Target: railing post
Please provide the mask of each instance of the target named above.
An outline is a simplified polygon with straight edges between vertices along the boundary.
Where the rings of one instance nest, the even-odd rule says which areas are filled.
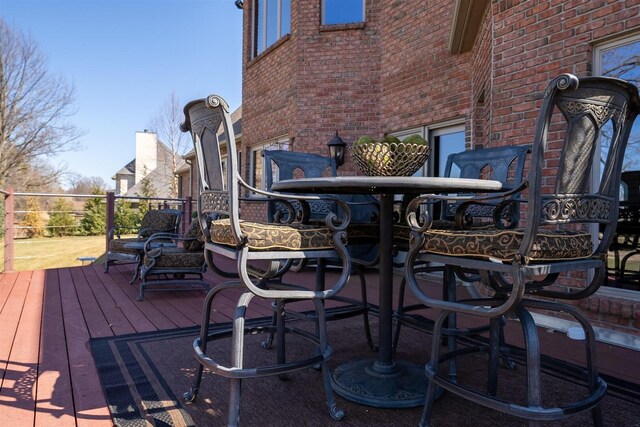
[[[7,194],[4,199],[4,271],[9,272],[13,271],[14,247],[14,196],[13,189],[9,189]]]
[[[192,204],[192,198],[191,196],[187,196],[185,204],[185,210],[184,208],[185,214],[185,230],[187,230],[187,228],[190,224],[192,220],[192,213],[193,209]]]
[[[115,191],[106,191],[106,223],[105,246],[105,253],[109,252],[110,231],[114,229],[115,223]]]

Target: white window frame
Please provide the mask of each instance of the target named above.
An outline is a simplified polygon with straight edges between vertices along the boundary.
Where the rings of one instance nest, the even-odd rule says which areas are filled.
[[[402,140],[411,135],[418,134],[427,140],[431,149],[431,154],[425,165],[416,172],[413,176],[430,176],[435,169],[435,164],[436,160],[433,154],[435,152],[434,141],[434,137],[454,133],[466,131],[465,120],[462,118],[445,122],[422,126],[399,131],[392,132],[389,134],[397,137]],[[441,167],[445,167],[444,163]]]
[[[437,160],[435,157],[435,137],[450,134],[462,132],[464,134],[466,129],[464,119],[458,120],[431,127],[428,130],[428,141],[432,150],[428,164],[429,164],[429,172],[433,174],[435,168],[435,164]],[[446,159],[443,164],[438,166],[443,169],[446,165]],[[462,149],[466,149],[466,141],[465,145]]]
[[[263,143],[254,145],[250,147],[249,160],[249,184],[254,187],[256,187],[256,158],[261,159],[261,184],[259,189],[264,190],[264,183],[266,178],[265,173],[265,168],[264,159],[261,155],[260,152],[264,150],[289,150],[290,144],[290,140],[289,136],[282,136],[270,140]]]
[[[277,22],[276,27],[277,37],[275,42],[268,45],[267,36],[268,32],[267,23],[268,17],[266,11],[267,0],[254,0],[253,5],[254,7],[252,15],[252,50],[253,54],[252,57],[257,57],[268,48],[274,44],[286,34],[282,33],[282,0],[277,0]],[[262,9],[261,18],[263,42],[263,46],[257,46],[258,40],[258,33],[257,35],[258,28],[256,20],[256,15],[258,11],[258,7]],[[290,10],[288,15],[291,15]]]
[[[321,25],[339,25],[347,23],[353,23],[351,22],[340,23],[330,24],[326,24],[326,0],[321,0]],[[358,22],[365,22],[366,12],[366,0],[362,0],[362,12],[361,21],[355,21]]]
[[[597,76],[602,75],[602,55],[604,51],[628,44],[640,41],[640,32],[635,34],[627,35],[611,40],[594,45],[593,54],[593,74]],[[617,288],[606,286],[601,286],[597,292],[599,295],[615,297],[635,301],[640,301],[640,292],[632,290]],[[599,185],[601,172],[601,159],[599,155],[594,157],[594,164],[592,170],[591,185],[595,186]],[[598,226],[594,226],[590,229],[595,243],[597,240]],[[598,141],[597,153],[601,153],[600,145]],[[589,280],[593,275],[592,271],[589,273]]]

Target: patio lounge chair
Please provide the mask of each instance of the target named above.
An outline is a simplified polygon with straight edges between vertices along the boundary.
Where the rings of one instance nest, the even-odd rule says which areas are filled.
[[[270,375],[278,376],[304,368],[320,367],[329,416],[340,420],[344,415],[335,402],[327,363],[332,352],[327,340],[327,329],[323,301],[340,291],[349,279],[351,268],[351,261],[346,248],[346,229],[350,219],[348,206],[337,198],[332,201],[341,207],[342,218],[329,211],[322,226],[306,224],[308,218],[295,219],[290,199],[300,203],[308,210],[308,203],[318,201],[320,197],[275,194],[251,187],[239,175],[237,148],[227,103],[218,96],[212,95],[207,98],[190,102],[184,107],[185,121],[181,126],[182,131],[190,131],[193,139],[201,181],[201,191],[198,202],[198,217],[205,236],[205,259],[210,266],[215,267],[217,257],[235,260],[240,278],[216,284],[208,293],[204,303],[200,336],[193,343],[194,354],[198,364],[193,387],[184,396],[189,403],[196,399],[205,366],[213,374],[228,378],[231,382],[227,424],[234,427],[239,421],[241,380]],[[321,291],[308,289],[302,286],[285,282],[282,277],[294,260],[319,258],[342,259],[340,275],[332,285]],[[249,367],[245,366],[245,334],[275,331],[275,361]],[[269,223],[240,218],[241,203],[267,203],[277,198],[290,206],[290,214],[285,222]],[[212,307],[221,293],[237,300],[235,316],[228,330],[208,333]],[[306,302],[318,318],[316,331],[302,330],[289,324],[284,314],[284,300]],[[275,328],[268,326],[256,328],[245,322],[252,310],[255,297],[275,300],[277,307],[277,320]],[[225,364],[213,359],[207,353],[207,343],[229,337],[230,362]],[[296,360],[286,360],[285,355],[285,337],[292,335],[300,339],[296,345],[309,344],[308,354]],[[246,200],[240,197],[241,188],[264,198],[253,197]],[[260,358],[269,357],[271,352],[258,347]],[[280,409],[291,409],[283,405]],[[221,128],[220,140],[217,133]]]
[[[141,280],[138,301],[142,301],[144,297],[144,291],[157,290],[167,291],[172,290],[208,290],[209,286],[203,277],[206,267],[203,250],[204,244],[204,238],[199,221],[193,220],[189,229],[183,236],[166,233],[155,233],[145,241],[143,262],[140,271]],[[175,245],[167,246],[161,246],[169,240]]]
[[[595,334],[587,318],[576,307],[576,301],[589,297],[603,284],[607,276],[606,253],[617,226],[621,168],[632,125],[640,110],[638,90],[633,84],[619,79],[600,77],[578,78],[567,73],[551,81],[545,93],[536,129],[528,182],[514,191],[528,191],[527,197],[511,199],[514,190],[499,195],[478,197],[479,201],[504,200],[495,218],[500,219],[500,209],[511,209],[517,203],[522,205],[527,217],[514,229],[504,228],[497,219],[493,227],[441,229],[433,228],[427,215],[416,216],[419,205],[438,196],[420,196],[409,204],[407,220],[412,229],[412,241],[405,267],[405,274],[411,290],[422,303],[440,311],[434,326],[431,357],[425,369],[429,380],[427,396],[421,426],[427,426],[432,412],[438,408],[432,404],[438,387],[476,404],[529,420],[534,425],[541,421],[559,420],[590,409],[595,426],[602,424],[601,402],[607,389],[605,381],[598,376],[595,347]],[[584,388],[568,394],[562,402],[545,403],[541,368],[548,360],[542,355],[538,333],[531,309],[565,313],[583,328],[586,340],[586,369],[562,362],[557,362],[565,372],[572,372],[579,380],[571,386],[580,389],[580,383],[587,384]],[[454,268],[470,268],[479,271],[482,281],[492,292],[492,297],[461,300],[429,297],[417,284],[414,267],[425,261],[445,264],[445,282],[450,289],[455,289]],[[524,396],[511,389],[498,391],[501,319],[504,314],[518,318],[524,335],[524,349],[511,348],[512,356],[520,357],[526,370]],[[488,341],[457,347],[456,315],[489,320],[490,330]],[[477,375],[486,375],[486,386],[478,387],[456,373],[456,361],[473,354],[487,355],[485,373],[477,361]],[[594,159],[604,138],[611,139],[599,186],[591,183]],[[602,233],[596,236],[586,228],[587,224],[602,226]],[[558,283],[560,276],[570,275],[572,284]],[[444,352],[440,346],[443,335],[449,344]],[[561,303],[564,299],[574,301],[573,305]],[[549,173],[550,164],[554,166],[554,173]],[[445,328],[447,318],[452,323]]]
[[[156,210],[152,209],[147,212],[142,219],[141,224],[136,237],[128,238],[120,238],[122,230],[115,228],[108,231],[109,246],[104,263],[104,270],[107,274],[111,264],[120,263],[139,263],[141,260],[141,251],[125,246],[130,243],[144,243],[152,234],[162,232],[166,233],[177,234],[182,214],[182,210],[172,209],[168,209]]]

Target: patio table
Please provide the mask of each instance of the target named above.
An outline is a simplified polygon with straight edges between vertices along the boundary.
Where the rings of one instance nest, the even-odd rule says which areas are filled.
[[[393,291],[392,283],[393,267],[393,218],[394,196],[400,194],[453,193],[462,192],[495,192],[503,189],[501,182],[490,180],[435,177],[383,177],[361,176],[342,176],[338,177],[307,178],[291,180],[283,180],[272,184],[272,190],[280,192],[340,194],[380,194],[379,322],[379,347],[376,357],[350,361],[334,369],[332,376],[332,382],[335,392],[345,398],[358,403],[381,408],[406,408],[424,405],[426,391],[426,377],[423,367],[407,361],[395,359],[392,351]]]

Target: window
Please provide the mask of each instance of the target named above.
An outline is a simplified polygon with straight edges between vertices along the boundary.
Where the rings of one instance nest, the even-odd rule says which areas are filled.
[[[448,155],[465,150],[465,130],[463,124],[456,124],[439,127],[421,127],[393,133],[391,134],[402,140],[411,135],[415,134],[419,134],[429,142],[431,149],[431,153],[427,162],[423,168],[416,172],[415,176],[442,176],[444,171]],[[456,176],[456,171],[452,171],[452,176]]]
[[[465,136],[464,125],[441,128],[432,130],[429,135],[429,139],[432,149],[431,156],[432,160],[433,176],[443,176],[448,156],[454,153],[460,152],[465,150]],[[461,171],[452,169],[451,174],[452,177],[457,177]]]
[[[365,10],[365,0],[322,0],[321,7],[321,12],[322,16],[321,23],[325,25],[364,22],[365,18],[364,12]]]
[[[640,34],[637,34],[594,46],[594,74],[620,78],[640,86]],[[610,248],[608,263],[609,269],[616,269],[621,266],[621,258],[628,256],[626,268],[637,271],[637,262],[638,257],[633,255],[637,248],[637,236],[622,234],[616,237],[615,244],[616,248]],[[636,171],[640,171],[640,123],[636,120],[630,134],[623,164],[623,177],[633,177]],[[638,299],[638,292],[634,290],[635,284],[633,280],[618,279],[605,282],[605,287],[600,288],[599,293],[628,298]],[[607,123],[603,129],[602,134],[600,151],[601,155],[599,159],[595,159],[594,175],[592,179],[592,185],[597,186],[600,181],[601,172],[600,168],[609,148],[607,143],[608,139],[607,134],[612,132],[611,123]],[[621,187],[621,214],[626,203],[628,212],[635,210],[627,205],[634,200],[629,198],[629,189],[623,181]],[[593,227],[592,232],[595,240],[599,229]]]
[[[253,23],[254,33],[254,46],[253,48],[254,56],[257,56],[267,48],[272,45],[282,37],[290,32],[291,18],[291,0],[254,0],[254,7]]]
[[[289,137],[281,137],[262,144],[251,147],[250,156],[250,185],[259,189],[264,189],[264,159],[262,155],[263,150],[289,150]]]
[[[620,39],[600,45],[595,47],[594,52],[595,56],[594,61],[595,74],[620,78],[631,82],[640,87],[640,33],[633,36]],[[640,123],[636,122],[632,129],[625,155],[625,160],[623,164],[623,170],[640,170]],[[607,147],[601,147],[605,155]]]

